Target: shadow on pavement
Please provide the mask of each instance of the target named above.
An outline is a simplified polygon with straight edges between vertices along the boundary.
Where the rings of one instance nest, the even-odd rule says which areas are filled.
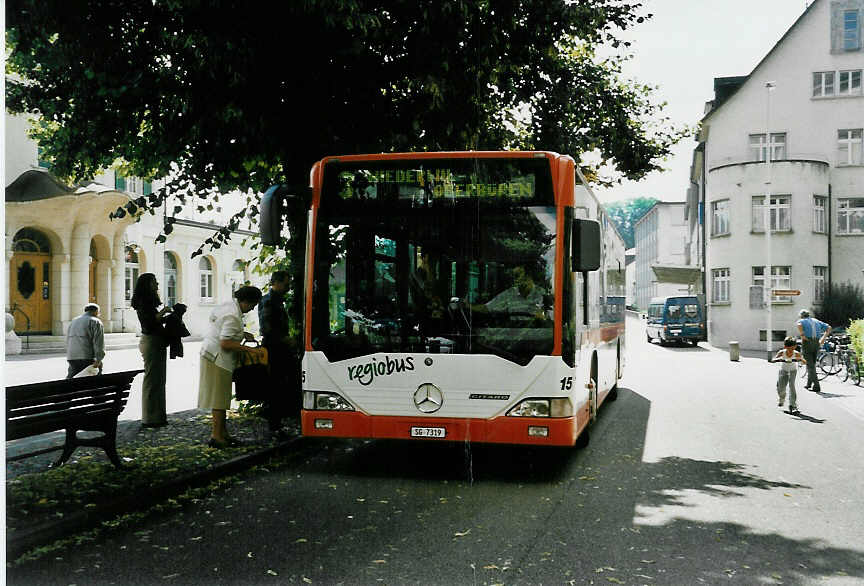
[[[669,343],[665,345],[662,345],[658,342],[648,342],[645,340],[641,340],[650,346],[660,348],[664,350],[678,352],[710,352],[710,349],[699,346],[693,346],[688,343],[687,344],[681,343]]]
[[[785,410],[785,413],[789,414],[798,419],[802,421],[807,421],[812,423],[821,424],[825,422],[825,419],[818,419],[800,412],[793,414]]]
[[[360,441],[309,442],[285,473],[260,472],[167,518],[137,526],[48,562],[7,569],[11,583],[65,584],[86,559],[87,583],[105,584],[131,577],[137,583],[212,584],[216,578],[214,567],[218,559],[220,585],[259,583],[276,575],[287,582],[366,584],[569,584],[727,584],[733,577],[741,584],[779,583],[805,586],[830,576],[864,581],[863,551],[757,528],[759,522],[782,528],[772,517],[794,515],[793,501],[807,496],[810,487],[761,476],[744,464],[670,456],[646,463],[643,458],[652,403],[633,391],[621,387],[618,401],[605,405],[591,430],[591,442],[585,450],[541,450],[496,446]],[[773,496],[781,509],[767,510],[752,525],[724,520],[736,499],[751,498],[758,493]],[[692,514],[722,516],[717,521],[686,518]]]

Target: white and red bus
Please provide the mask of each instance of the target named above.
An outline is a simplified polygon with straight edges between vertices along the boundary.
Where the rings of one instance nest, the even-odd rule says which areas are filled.
[[[303,374],[302,434],[315,437],[388,438],[566,446],[587,444],[587,428],[604,400],[614,400],[624,363],[624,246],[571,157],[548,152],[434,152],[326,157],[312,168],[306,274]]]

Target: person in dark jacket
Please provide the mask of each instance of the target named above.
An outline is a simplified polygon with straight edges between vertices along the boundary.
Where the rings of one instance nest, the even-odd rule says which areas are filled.
[[[160,427],[167,424],[166,400],[165,386],[166,382],[166,351],[167,345],[164,327],[165,316],[171,311],[169,307],[158,309],[162,303],[158,294],[158,283],[154,274],[145,273],[138,276],[130,305],[136,310],[141,328],[141,340],[138,346],[144,361],[144,376],[142,386],[142,425],[146,427]]]
[[[182,341],[182,337],[187,337],[191,335],[183,322],[182,317],[185,313],[187,309],[186,304],[178,303],[172,307],[171,313],[166,316],[164,324],[165,333],[169,349],[169,354],[171,359],[184,356]]]
[[[285,295],[290,283],[289,273],[282,271],[275,271],[271,276],[269,292],[263,297],[258,307],[259,325],[264,347],[268,349],[271,377],[271,387],[268,400],[264,402],[262,415],[267,419],[270,432],[281,435],[286,433],[281,421],[286,416],[299,414],[299,392],[293,374],[298,366],[291,342],[288,317],[285,308]]]

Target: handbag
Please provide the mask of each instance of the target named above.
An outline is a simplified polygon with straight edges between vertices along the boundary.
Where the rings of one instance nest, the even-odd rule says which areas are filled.
[[[271,387],[267,348],[259,347],[255,341],[256,346],[249,350],[238,352],[237,365],[232,374],[235,390],[235,399],[256,402],[266,401],[270,397]]]

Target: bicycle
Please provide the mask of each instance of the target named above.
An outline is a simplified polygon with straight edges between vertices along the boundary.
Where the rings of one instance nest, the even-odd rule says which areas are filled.
[[[854,384],[859,385],[861,377],[858,362],[854,350],[850,347],[851,339],[845,336],[830,336],[824,346],[824,353],[820,352],[817,364],[822,374],[819,378],[821,380],[830,375],[835,375],[844,382],[851,377]]]
[[[820,381],[831,375],[835,375],[839,373],[842,367],[841,350],[840,339],[836,336],[828,336],[826,341],[819,350],[816,361],[817,367],[817,376]]]
[[[859,385],[861,380],[860,366],[854,349],[848,346],[844,346],[842,352],[842,357],[841,372],[837,374],[839,378],[842,374],[842,380],[845,382],[851,378],[854,385]]]

